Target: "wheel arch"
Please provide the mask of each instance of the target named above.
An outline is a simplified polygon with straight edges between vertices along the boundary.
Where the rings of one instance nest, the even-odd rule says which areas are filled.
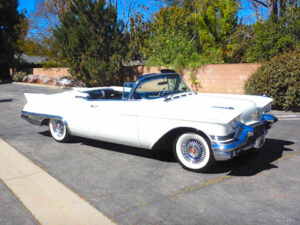
[[[60,116],[48,116],[44,118],[43,119],[41,123],[41,125],[49,125],[50,120],[52,119],[56,119],[61,120],[67,127],[68,125],[67,121],[62,117]]]
[[[50,118],[46,118],[42,120],[41,125],[41,126],[46,125],[44,126],[48,126],[50,121]]]
[[[163,148],[172,149],[175,138],[179,136],[179,135],[187,132],[191,132],[196,133],[207,139],[209,147],[211,146],[210,140],[207,134],[201,130],[191,127],[179,127],[171,129],[167,132],[155,142],[151,149],[157,150]]]

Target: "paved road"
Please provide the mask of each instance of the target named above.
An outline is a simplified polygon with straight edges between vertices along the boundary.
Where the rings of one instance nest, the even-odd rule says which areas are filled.
[[[12,225],[16,224],[33,225],[38,224],[32,216],[14,196],[1,180],[0,181],[0,224],[3,225]]]
[[[59,181],[77,193],[106,215],[121,224],[300,224],[300,121],[296,119],[300,114],[288,114],[294,116],[295,120],[285,119],[285,113],[273,112],[282,116],[282,120],[275,124],[268,136],[266,144],[259,154],[245,154],[231,161],[219,163],[213,171],[204,174],[185,171],[176,163],[172,157],[164,155],[154,156],[147,150],[85,139],[77,138],[73,143],[61,144],[53,141],[46,127],[32,126],[20,118],[20,112],[25,102],[23,92],[33,92],[54,93],[62,90],[52,88],[36,87],[13,84],[0,85],[0,137],[13,146],[26,156],[46,170]],[[25,217],[29,224],[34,222],[30,214],[16,201],[8,201],[0,197],[0,206],[4,203],[9,205],[15,213],[3,214],[0,209],[0,221],[9,224],[20,224],[14,215]],[[13,196],[0,182],[0,196],[6,195]]]

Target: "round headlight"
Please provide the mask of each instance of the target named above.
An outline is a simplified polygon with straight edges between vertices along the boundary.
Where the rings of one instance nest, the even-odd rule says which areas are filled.
[[[234,119],[235,124],[236,123],[240,123],[241,121],[241,117],[240,116]]]
[[[240,116],[234,119],[234,120],[230,122],[230,126],[234,129],[238,128],[239,127],[241,123],[241,119]]]
[[[270,103],[266,106],[265,107],[264,111],[267,112],[271,111],[271,103]]]
[[[258,112],[256,112],[252,114],[251,117],[252,120],[258,120],[260,115],[260,113]]]

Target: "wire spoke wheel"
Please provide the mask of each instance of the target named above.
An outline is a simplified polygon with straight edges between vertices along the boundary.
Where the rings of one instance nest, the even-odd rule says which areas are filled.
[[[196,133],[184,133],[179,136],[175,141],[173,151],[179,163],[186,169],[193,171],[199,171],[203,172],[209,169],[215,161],[214,157],[210,148],[207,139]]]
[[[56,119],[51,119],[49,123],[49,126],[50,132],[52,136],[56,141],[61,142],[66,142],[68,139],[69,138],[69,134],[66,126],[62,120]]]
[[[183,155],[186,160],[191,162],[194,163],[198,163],[202,161],[205,157],[205,148],[202,142],[201,142],[196,139],[192,138],[184,141],[182,144],[181,150]]]

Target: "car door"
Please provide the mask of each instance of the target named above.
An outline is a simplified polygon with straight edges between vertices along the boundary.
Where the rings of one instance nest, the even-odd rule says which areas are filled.
[[[66,103],[67,107],[66,120],[68,124],[68,127],[73,136],[74,135],[85,137],[92,138],[92,137],[90,133],[90,119],[92,111],[90,105],[90,101],[85,98],[80,97],[76,97],[71,101],[73,102]]]
[[[90,119],[90,130],[91,134],[95,139],[136,146],[139,146],[137,126],[137,107],[138,101],[134,100],[105,100],[96,100],[90,101],[91,116]]]

